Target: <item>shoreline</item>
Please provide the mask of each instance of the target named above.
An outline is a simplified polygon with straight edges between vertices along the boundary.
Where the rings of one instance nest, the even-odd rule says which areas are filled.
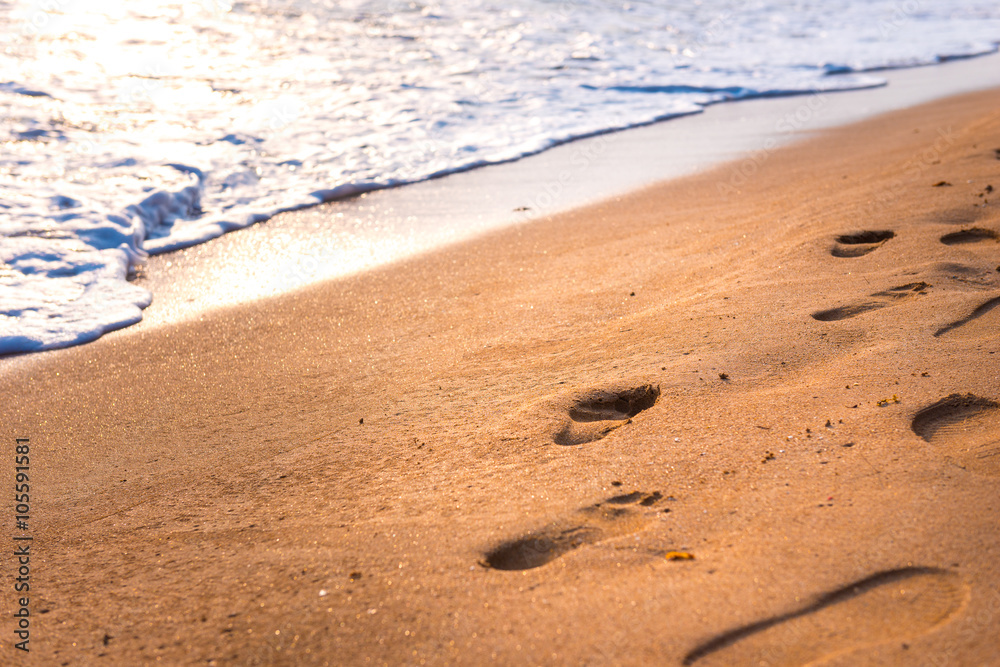
[[[167,324],[121,331],[84,346],[41,354],[0,372],[2,437],[29,437],[37,450],[35,535],[39,545],[38,661],[238,664],[525,663],[730,664],[768,657],[778,664],[912,664],[915,657],[950,664],[989,661],[1000,633],[999,454],[993,450],[1000,427],[1000,349],[996,339],[1000,266],[1000,88],[942,100],[836,129],[774,151],[743,189],[722,193],[731,163],[365,272]]]
[[[342,277],[412,257],[506,227],[512,227],[628,193],[665,180],[679,178],[734,162],[731,184],[737,184],[779,148],[828,129],[947,96],[1000,85],[1000,53],[928,66],[879,72],[890,81],[881,88],[728,102],[709,106],[701,113],[569,142],[528,157],[292,212],[191,248],[150,258],[140,284],[154,293],[154,304],[143,311],[143,328],[192,317],[217,307],[284,293],[321,280]]]

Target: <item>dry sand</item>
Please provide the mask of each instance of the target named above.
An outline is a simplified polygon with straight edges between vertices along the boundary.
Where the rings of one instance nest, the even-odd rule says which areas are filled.
[[[941,101],[838,130],[790,148],[484,238],[374,272],[168,326],[131,328],[74,349],[2,361],[0,423],[7,453],[16,437],[31,438],[32,504],[31,661],[11,650],[13,591],[4,586],[3,664],[427,664],[964,665],[997,663],[1000,646],[1000,155],[1000,90]],[[14,464],[9,456],[1,481],[10,489]],[[5,518],[4,549],[11,550],[12,521]]]

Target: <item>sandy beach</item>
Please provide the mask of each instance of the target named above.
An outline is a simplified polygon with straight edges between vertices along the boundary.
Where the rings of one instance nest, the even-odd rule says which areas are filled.
[[[0,663],[41,665],[260,664],[1000,665],[1000,169],[1000,89],[938,101],[849,126],[768,154],[489,235],[380,269],[170,324],[141,324],[80,347],[0,360],[0,431],[10,453],[16,437],[30,439],[32,502],[31,652],[15,652],[8,614]],[[7,489],[15,483],[12,453],[1,472]],[[2,608],[12,614],[16,595],[7,587]]]

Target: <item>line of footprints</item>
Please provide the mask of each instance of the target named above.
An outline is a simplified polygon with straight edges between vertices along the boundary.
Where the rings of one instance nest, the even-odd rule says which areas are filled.
[[[932,285],[925,282],[914,282],[874,293],[864,300],[851,304],[814,312],[812,318],[825,322],[849,319],[868,312],[897,304],[914,296],[927,294]],[[896,236],[892,230],[866,231],[838,236],[830,252],[834,257],[845,258],[861,257],[877,250]],[[952,246],[1000,242],[1000,234],[990,229],[973,227],[946,234],[940,238],[941,243]],[[988,314],[1000,305],[1000,296],[985,301],[967,315],[938,329],[933,336],[939,337],[966,326]]]
[[[951,461],[968,470],[991,476],[1000,475],[1000,422],[995,401],[970,394],[953,394],[921,410],[913,419],[912,430],[926,441],[941,447]],[[815,320],[826,322],[846,319],[927,293],[931,286],[924,282],[915,282],[874,293],[865,301],[812,313]],[[992,296],[963,317],[939,327],[933,335],[941,338],[961,331],[971,335],[994,337],[1000,322],[996,322],[1000,296]],[[830,252],[835,257],[847,258],[860,257],[877,250],[896,236],[892,230],[861,232],[838,236]],[[1000,240],[1000,234],[990,228],[970,227],[940,236],[940,242],[947,246],[962,246],[976,244],[997,244]],[[988,185],[985,194],[993,190]],[[966,266],[974,274],[975,269]]]
[[[693,648],[683,659],[683,665],[716,665],[749,664],[798,665],[863,646],[919,636],[944,623],[961,609],[968,597],[968,586],[954,573],[931,567],[908,567],[880,572],[819,596],[796,609],[724,632]],[[497,571],[520,571],[541,567],[576,549],[638,532],[651,523],[663,499],[662,493],[638,491],[616,495],[584,507],[522,537],[507,541],[488,552],[481,564]],[[972,472],[1000,477],[1000,403],[971,394],[952,394],[920,410],[912,419],[911,428],[918,437],[941,448],[949,460]],[[659,387],[644,385],[628,389],[595,391],[576,400],[567,411],[568,421],[551,437],[556,445],[578,446],[604,438],[655,405],[660,395]],[[825,322],[843,320],[927,293],[929,283],[915,282],[871,294],[865,301],[812,313],[814,319]],[[896,236],[893,231],[866,231],[837,237],[830,254],[839,258],[857,258],[875,251]],[[971,228],[943,235],[942,244],[957,245],[1000,241],[1000,235],[989,229]],[[934,335],[939,338],[978,320],[1000,306],[1000,295],[986,301],[964,317],[940,328]]]
[[[683,665],[722,665],[745,664],[802,665],[832,655],[874,644],[917,637],[946,622],[965,606],[970,591],[959,575],[936,567],[910,567],[882,571],[821,595],[797,608],[717,635],[695,647],[683,658]],[[658,492],[636,491],[617,495],[583,507],[535,531],[503,543],[487,553],[481,565],[499,571],[521,571],[542,567],[576,549],[636,533],[651,524],[662,503],[671,500]],[[1000,475],[1000,403],[970,394],[952,394],[920,410],[910,422],[915,435],[948,451],[952,459],[967,469],[990,475]],[[595,440],[631,422],[633,417],[656,404],[660,389],[647,385],[619,392],[601,391],[578,400],[568,411],[571,421],[598,425],[588,432],[593,438],[587,441],[579,431],[581,443]]]

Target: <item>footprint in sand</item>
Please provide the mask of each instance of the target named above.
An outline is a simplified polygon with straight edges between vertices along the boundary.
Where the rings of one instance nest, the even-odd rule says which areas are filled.
[[[1000,297],[994,297],[981,304],[966,316],[942,327],[935,332],[934,336],[939,337],[960,328],[964,334],[974,336],[976,335],[994,337],[1000,325],[1000,311],[995,310],[1000,304]]]
[[[863,313],[887,307],[918,294],[926,294],[926,290],[932,286],[923,282],[916,282],[903,285],[872,294],[873,300],[816,312],[811,315],[814,319],[821,321],[838,321],[854,317]]]
[[[888,230],[880,231],[866,231],[838,236],[830,252],[832,256],[842,258],[850,258],[859,257],[874,251],[890,239],[894,238],[895,232]]]
[[[564,424],[562,428],[553,435],[553,441],[560,445],[578,445],[599,440],[618,428],[630,422],[632,418],[655,404],[660,394],[660,389],[651,385],[644,385],[639,387],[622,391],[602,391],[594,392],[576,401],[569,409],[568,414],[571,421]]]
[[[1000,241],[1000,234],[992,230],[974,227],[956,232],[946,234],[940,238],[941,243],[950,246],[972,244],[991,241],[995,242]]]
[[[1000,476],[1000,403],[970,394],[952,394],[919,411],[912,420],[912,430],[927,442],[943,448],[950,459],[965,469],[987,475]]]
[[[503,544],[486,554],[485,565],[497,570],[525,570],[542,566],[579,547],[600,542],[639,531],[651,521],[653,514],[643,509],[657,503],[663,496],[658,492],[648,493],[638,492],[620,495],[586,507],[533,533]]]
[[[807,606],[728,631],[695,648],[684,658],[683,665],[803,665],[868,646],[919,636],[947,621],[965,604],[969,590],[958,576],[941,569],[925,567],[908,567],[878,573],[844,587],[822,595]]]

